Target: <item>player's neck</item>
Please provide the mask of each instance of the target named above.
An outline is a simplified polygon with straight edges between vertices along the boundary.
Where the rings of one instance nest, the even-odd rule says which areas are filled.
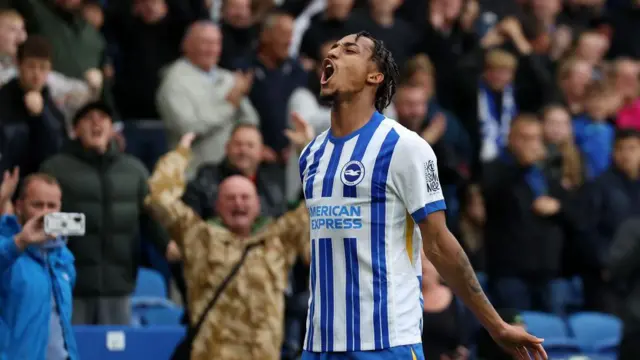
[[[368,101],[367,103],[359,101],[343,101],[333,104],[331,114],[331,132],[334,137],[341,137],[346,136],[364,126],[371,118],[376,109]]]

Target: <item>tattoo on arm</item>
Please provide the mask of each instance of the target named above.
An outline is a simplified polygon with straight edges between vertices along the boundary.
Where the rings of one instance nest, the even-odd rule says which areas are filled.
[[[428,221],[421,225],[427,259],[431,261],[447,283],[477,317],[481,324],[492,332],[499,331],[502,321],[485,294],[478,280],[468,257],[458,242],[444,224],[444,214],[434,213]]]
[[[458,253],[458,263],[459,269],[462,273],[470,293],[476,296],[481,296],[484,302],[489,303],[489,301],[484,292],[479,282],[470,262],[468,257],[464,251],[461,249]]]

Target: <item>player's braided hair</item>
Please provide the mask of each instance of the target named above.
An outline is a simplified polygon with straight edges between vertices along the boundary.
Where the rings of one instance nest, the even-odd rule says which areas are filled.
[[[383,42],[374,38],[370,33],[363,31],[356,34],[356,42],[359,37],[365,37],[371,39],[374,44],[372,59],[375,63],[378,69],[384,76],[383,82],[381,83],[376,91],[375,98],[375,107],[377,111],[382,112],[391,102],[396,90],[397,81],[399,74],[398,67],[390,51],[385,47]]]

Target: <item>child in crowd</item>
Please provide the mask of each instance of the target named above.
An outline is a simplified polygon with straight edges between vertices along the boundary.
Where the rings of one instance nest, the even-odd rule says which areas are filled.
[[[584,156],[587,178],[591,179],[599,175],[608,168],[611,162],[611,155],[615,131],[614,126],[608,121],[615,110],[612,105],[615,101],[616,94],[612,89],[601,82],[596,82],[589,86],[585,95],[584,109],[585,113],[574,118],[573,123],[576,144]]]

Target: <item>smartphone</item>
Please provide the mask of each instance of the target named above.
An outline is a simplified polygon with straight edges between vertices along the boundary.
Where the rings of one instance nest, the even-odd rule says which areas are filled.
[[[47,235],[64,236],[84,236],[86,231],[85,224],[85,215],[81,213],[74,213],[56,212],[45,215],[44,220],[44,231]]]

